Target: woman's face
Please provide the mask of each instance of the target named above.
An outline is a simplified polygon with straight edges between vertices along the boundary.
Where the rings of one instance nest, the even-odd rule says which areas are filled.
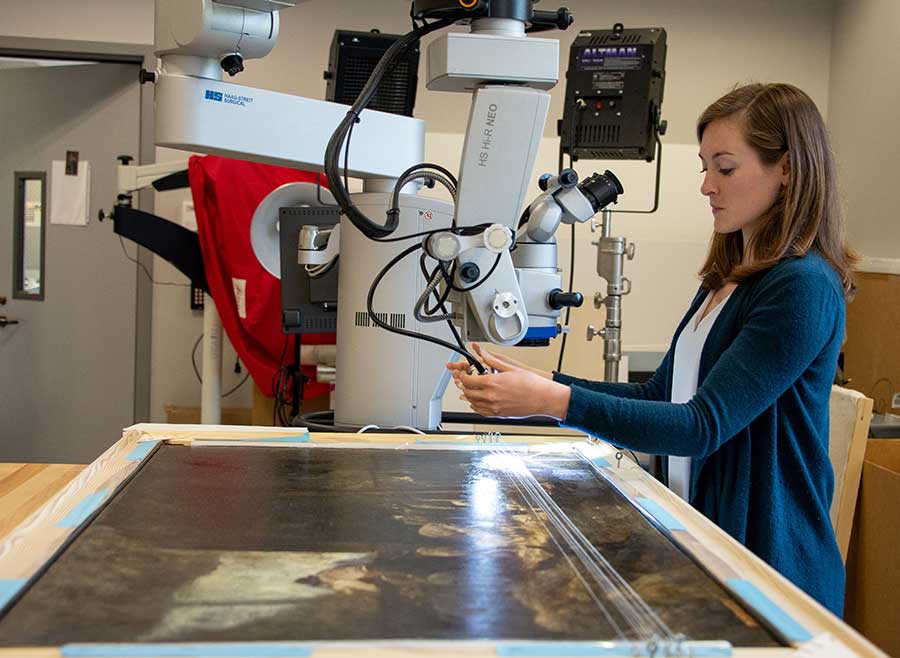
[[[744,232],[745,243],[753,233],[759,220],[774,204],[782,187],[788,184],[787,153],[774,166],[763,163],[755,150],[745,141],[741,125],[737,119],[717,119],[706,127],[700,145],[700,156],[704,177],[700,192],[709,199],[714,219],[714,230],[718,233],[729,233],[739,230]]]

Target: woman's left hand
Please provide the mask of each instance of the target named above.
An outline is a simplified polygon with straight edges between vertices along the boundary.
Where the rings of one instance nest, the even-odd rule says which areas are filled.
[[[485,352],[482,356],[485,364],[497,372],[493,374],[471,375],[464,372],[454,371],[454,380],[463,393],[461,399],[467,401],[475,412],[485,416],[518,418],[539,415],[552,417],[561,420],[567,413],[570,394],[570,390],[568,386],[547,379],[533,372],[512,365],[499,360]]]

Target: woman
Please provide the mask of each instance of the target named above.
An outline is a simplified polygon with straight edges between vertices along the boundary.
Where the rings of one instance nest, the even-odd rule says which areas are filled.
[[[448,364],[463,395],[477,413],[493,416],[545,415],[624,447],[649,453],[670,455],[670,482],[690,503],[839,617],[843,607],[844,569],[829,518],[834,479],[828,456],[828,401],[844,331],[845,301],[852,291],[851,272],[855,257],[846,245],[836,191],[835,168],[824,122],[813,101],[802,91],[785,83],[739,87],[712,104],[699,119],[697,129],[704,175],[701,191],[712,207],[715,233],[701,275],[702,285],[681,322],[661,366],[646,384],[600,383],[537,370],[479,350],[486,364],[498,372],[490,375],[469,375],[464,364]]]

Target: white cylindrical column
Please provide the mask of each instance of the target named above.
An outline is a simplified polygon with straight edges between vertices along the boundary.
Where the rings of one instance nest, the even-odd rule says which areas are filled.
[[[222,360],[222,324],[213,299],[209,294],[204,294],[204,328],[201,397],[201,423],[206,424],[221,424],[221,382]]]

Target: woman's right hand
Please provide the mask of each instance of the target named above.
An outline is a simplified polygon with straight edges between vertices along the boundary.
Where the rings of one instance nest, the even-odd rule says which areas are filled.
[[[516,368],[529,371],[547,379],[552,379],[552,373],[525,364],[521,362],[506,356],[489,352],[481,347],[479,343],[472,343],[472,348],[475,354],[488,369],[496,369],[496,364],[502,364],[508,367]],[[470,366],[467,360],[463,359],[456,362],[452,362],[447,364],[448,369],[454,374],[454,380],[459,373],[465,373],[469,371]]]

